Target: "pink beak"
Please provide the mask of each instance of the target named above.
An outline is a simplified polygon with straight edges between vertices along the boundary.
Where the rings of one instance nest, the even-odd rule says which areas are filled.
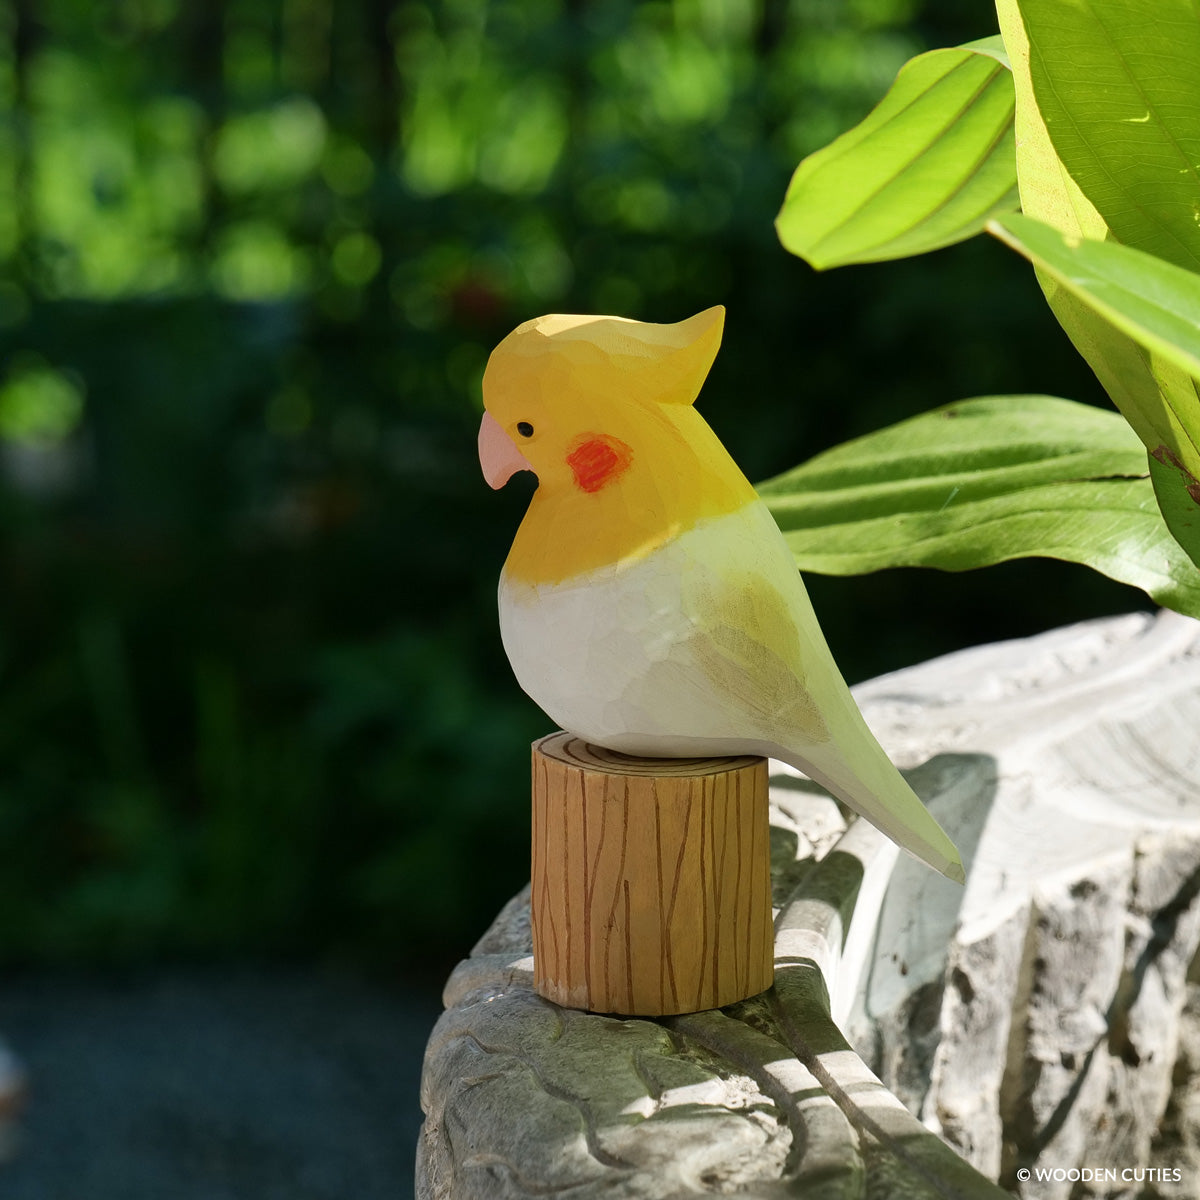
[[[523,470],[533,470],[532,466],[490,413],[484,412],[478,436],[478,450],[481,467],[486,482],[495,490],[505,485],[514,473]]]

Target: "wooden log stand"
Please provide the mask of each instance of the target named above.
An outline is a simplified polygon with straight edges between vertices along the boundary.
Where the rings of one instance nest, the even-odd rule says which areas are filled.
[[[637,758],[592,746],[561,731],[533,744],[532,919],[535,986],[540,995],[561,1005],[598,1012],[650,1016],[695,1012],[735,1003],[769,989],[773,976],[773,938],[770,881],[767,761],[760,757],[669,759]]]

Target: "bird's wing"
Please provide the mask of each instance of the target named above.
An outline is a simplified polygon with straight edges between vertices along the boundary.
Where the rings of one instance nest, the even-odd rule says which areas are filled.
[[[706,571],[694,573],[686,584],[685,607],[692,619],[694,634],[688,647],[706,682],[738,718],[733,724],[751,722],[757,734],[767,740],[804,745],[828,742],[830,734],[819,706],[810,689],[801,632],[788,599],[767,577]]]
[[[798,575],[775,580],[770,573],[694,572],[685,584],[685,600],[695,631],[688,644],[691,655],[715,693],[729,706],[731,728],[752,724],[757,736],[774,745],[773,756],[790,762],[865,817],[912,854],[960,883],[965,876],[956,848],[895,767],[869,729],[831,655]]]

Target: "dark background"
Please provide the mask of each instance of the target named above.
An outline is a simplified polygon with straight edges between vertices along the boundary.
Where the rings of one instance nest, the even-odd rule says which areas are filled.
[[[699,405],[751,478],[762,479],[842,440],[959,397],[1033,390],[1105,402],[1048,313],[1027,265],[986,238],[910,262],[817,274],[779,248],[771,225],[795,163],[865,114],[911,54],[995,32],[987,0],[494,0],[206,0],[0,0],[0,965],[10,969],[217,962],[345,964],[430,990],[528,876],[527,744],[549,725],[513,683],[495,631],[494,584],[532,481],[491,494],[474,458],[481,371],[490,348],[519,321],[550,311],[597,311],[671,322],[717,302],[728,308],[726,342]],[[809,584],[832,645],[851,682],[961,647],[1145,605],[1140,594],[1063,563],[1028,562],[960,576],[906,570]]]

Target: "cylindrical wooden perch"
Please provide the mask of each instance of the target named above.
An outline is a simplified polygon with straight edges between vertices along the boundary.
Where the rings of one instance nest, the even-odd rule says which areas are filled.
[[[773,977],[773,938],[770,881],[767,763],[760,757],[673,759],[636,758],[595,747],[561,731],[533,745],[532,915],[535,985],[541,995],[565,1006],[645,1016],[693,1012],[730,1004],[770,988]]]

